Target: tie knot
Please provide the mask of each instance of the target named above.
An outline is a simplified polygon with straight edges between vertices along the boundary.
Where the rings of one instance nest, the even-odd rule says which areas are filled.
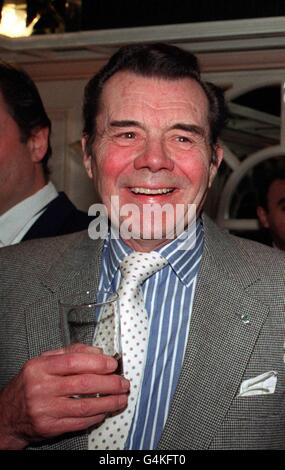
[[[156,252],[153,252],[148,253],[138,252],[134,252],[124,258],[124,259],[120,264],[120,269],[123,277],[131,281],[136,281],[136,284],[139,285],[145,280],[152,275],[168,264],[168,261]]]

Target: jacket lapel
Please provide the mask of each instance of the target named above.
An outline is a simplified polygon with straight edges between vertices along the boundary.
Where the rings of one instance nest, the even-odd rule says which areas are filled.
[[[88,237],[80,237],[79,242],[71,246],[67,253],[59,254],[57,259],[50,267],[47,274],[40,282],[42,289],[42,296],[30,304],[25,307],[25,314],[29,352],[30,358],[40,354],[44,351],[62,347],[62,341],[60,327],[59,302],[64,300],[68,296],[74,295],[78,302],[84,303],[90,301],[90,294],[86,293],[91,292],[91,300],[96,301],[99,277],[102,242],[90,240]]]
[[[250,267],[246,275],[244,267],[248,262],[244,264],[242,259],[237,260],[237,255],[228,239],[221,234],[214,240],[217,229],[212,227],[209,233],[207,229],[209,224],[206,219],[205,228],[205,247],[196,289],[188,343],[180,378],[163,434],[159,445],[160,449],[205,449],[209,447],[233,400],[238,391],[246,367],[261,328],[268,315],[269,308],[249,295],[252,285],[258,281],[258,274]],[[235,266],[239,261],[241,266]]]

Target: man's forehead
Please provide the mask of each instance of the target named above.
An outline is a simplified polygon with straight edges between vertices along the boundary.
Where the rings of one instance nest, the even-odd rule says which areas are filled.
[[[169,97],[169,93],[179,96],[180,95],[186,97],[193,98],[193,94],[197,99],[207,101],[207,96],[199,83],[195,80],[189,77],[181,78],[168,78],[153,76],[144,76],[128,71],[119,71],[112,76],[104,85],[102,93],[102,99],[104,100],[110,96],[112,99],[117,98],[126,99],[133,94],[143,97],[145,93],[149,93],[155,101],[156,97],[158,102]],[[159,91],[160,94],[156,94],[155,92]],[[119,89],[120,95],[117,95]]]
[[[189,114],[189,119],[193,118],[198,121],[200,125],[204,122],[204,127],[209,123],[204,121],[208,116],[208,100],[201,86],[193,80],[188,78],[169,80],[164,78],[152,77],[146,77],[128,72],[119,72],[109,79],[104,88],[101,97],[100,110],[99,114],[104,115],[104,120],[117,119],[131,119],[135,116],[147,113],[148,117],[152,115],[170,116],[174,119],[186,118]]]
[[[284,194],[285,196],[285,179],[282,178],[278,179],[280,178],[273,180],[269,188],[268,194],[271,195],[279,195]]]

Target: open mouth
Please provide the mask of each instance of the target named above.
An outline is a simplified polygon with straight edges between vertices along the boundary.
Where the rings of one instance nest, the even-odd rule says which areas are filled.
[[[129,189],[135,194],[150,195],[159,195],[172,193],[174,190],[174,188],[159,188],[155,189],[139,187],[134,187]]]

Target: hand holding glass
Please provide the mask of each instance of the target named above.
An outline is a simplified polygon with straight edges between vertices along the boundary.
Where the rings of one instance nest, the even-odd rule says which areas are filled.
[[[104,354],[112,356],[118,360],[119,365],[116,374],[123,374],[122,355],[121,345],[120,322],[117,307],[118,296],[116,293],[103,303],[78,303],[74,300],[66,299],[59,304],[60,308],[60,323],[64,347],[77,343],[82,343],[95,346],[101,348]]]

